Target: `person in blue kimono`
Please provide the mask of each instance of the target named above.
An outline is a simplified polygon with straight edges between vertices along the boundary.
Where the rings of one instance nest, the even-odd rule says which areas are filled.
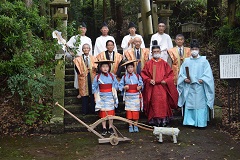
[[[140,75],[134,73],[135,69],[134,67],[134,63],[138,61],[135,60],[130,60],[121,65],[124,66],[126,65],[126,73],[122,78],[119,84],[119,90],[123,92],[123,99],[125,102],[126,117],[127,119],[135,121],[137,125],[139,118],[139,111],[142,110],[143,110],[143,104],[142,100],[141,91],[143,88],[143,83],[142,79]],[[129,124],[129,132],[139,132],[139,130],[137,126],[135,125],[133,126],[130,122]]]
[[[188,125],[198,127],[206,127],[209,120],[209,108],[213,111],[215,93],[214,86],[214,80],[210,64],[209,63],[205,56],[199,55],[199,44],[197,40],[193,39],[191,43],[191,57],[185,59],[185,60],[181,67],[178,80],[177,87],[179,93],[178,106],[181,107],[185,106],[184,111],[184,116],[183,125]]]
[[[107,60],[102,60],[104,61],[100,61],[94,62],[99,64],[101,72],[97,75],[95,77],[92,84],[92,91],[94,95],[96,102],[95,110],[100,112],[99,113],[99,118],[104,118],[111,115],[114,116],[115,114],[115,107],[117,108],[118,103],[117,94],[116,90],[118,90],[118,82],[115,75],[109,72],[110,70],[111,63],[115,63],[113,61]],[[107,134],[107,133],[114,134],[113,125],[113,120],[109,120],[109,128],[107,129],[106,125],[106,121],[103,121],[102,124],[103,129],[102,134],[103,136]]]

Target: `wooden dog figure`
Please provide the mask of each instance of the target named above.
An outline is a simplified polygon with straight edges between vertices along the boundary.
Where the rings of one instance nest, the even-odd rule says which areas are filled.
[[[159,140],[159,142],[163,142],[162,135],[169,135],[173,136],[173,143],[177,143],[177,137],[180,131],[178,128],[174,128],[162,127],[154,127],[154,129],[153,134],[157,136],[157,138],[159,138],[158,142]]]

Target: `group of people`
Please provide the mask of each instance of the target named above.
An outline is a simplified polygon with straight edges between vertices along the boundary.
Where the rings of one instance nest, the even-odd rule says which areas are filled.
[[[74,86],[79,89],[79,93],[78,98],[82,98],[82,113],[85,114],[99,112],[99,117],[103,118],[109,115],[115,115],[115,109],[118,104],[117,94],[116,91],[121,91],[125,102],[126,118],[138,122],[139,118],[139,111],[144,111],[148,118],[148,123],[157,126],[167,126],[173,116],[172,110],[182,106],[184,116],[183,125],[189,125],[199,127],[206,127],[209,119],[209,108],[213,110],[214,100],[214,81],[210,65],[206,57],[199,54],[199,44],[197,40],[192,40],[189,48],[184,46],[184,35],[178,34],[175,39],[176,47],[173,47],[172,41],[169,35],[164,33],[165,25],[162,21],[158,25],[158,32],[151,37],[150,51],[147,47],[146,49],[142,36],[136,33],[136,27],[134,23],[130,22],[128,28],[130,34],[125,36],[122,41],[123,55],[117,52],[116,44],[114,38],[108,35],[108,28],[105,22],[101,29],[102,35],[96,39],[93,53],[92,48],[91,39],[85,35],[87,30],[86,24],[83,22],[79,28],[80,34],[71,38],[66,44],[70,47],[75,47],[76,37],[80,36],[81,41],[76,58],[73,60],[75,64],[76,80]],[[113,134],[113,121],[109,120],[108,129],[105,121],[102,124],[103,129],[102,136],[108,133]],[[137,126],[129,124],[129,132],[140,132]],[[126,68],[125,75],[121,76],[122,67]]]

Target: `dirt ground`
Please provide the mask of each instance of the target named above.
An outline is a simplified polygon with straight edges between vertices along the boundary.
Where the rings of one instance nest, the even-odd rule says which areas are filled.
[[[120,129],[123,135],[132,139],[132,141],[124,142],[119,142],[118,146],[113,146],[108,143],[104,144],[98,144],[97,136],[92,133],[87,132],[69,133],[54,135],[45,135],[22,137],[16,137],[2,136],[0,139],[0,160],[16,160],[20,159],[29,160],[41,159],[56,160],[64,159],[68,160],[90,160],[94,159],[103,160],[125,160],[123,159],[154,160],[166,159],[173,160],[179,159],[204,160],[210,159],[219,160],[240,160],[240,143],[232,140],[226,133],[221,133],[217,127],[209,125],[206,129],[199,129],[191,127],[179,126],[180,132],[177,144],[172,143],[172,140],[170,136],[163,136],[163,143],[159,143],[151,131],[140,130],[140,133],[128,133],[127,130]]]

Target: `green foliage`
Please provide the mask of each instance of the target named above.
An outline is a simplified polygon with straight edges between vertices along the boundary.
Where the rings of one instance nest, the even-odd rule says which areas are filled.
[[[170,35],[176,35],[180,33],[182,33],[181,28],[181,24],[183,24],[189,22],[195,22],[203,24],[201,28],[203,29],[207,16],[207,0],[191,0],[193,1],[178,0],[176,4],[172,7],[173,11],[173,13],[170,17]],[[190,34],[184,33],[185,38],[191,37],[190,36]]]
[[[238,28],[233,28],[228,25],[225,25],[221,27],[216,33],[216,34],[219,38],[219,45],[222,47],[228,48],[232,48],[238,52],[239,54],[240,52],[240,30],[239,26]]]
[[[56,41],[52,41],[52,30],[48,23],[49,19],[46,17],[39,15],[38,6],[34,4],[31,8],[26,7],[24,2],[18,1],[14,1],[12,2],[5,2],[0,4],[0,75],[8,78],[7,83],[9,89],[14,97],[18,99],[23,108],[27,110],[26,121],[28,124],[32,124],[37,121],[49,119],[50,114],[50,110],[46,109],[44,105],[38,102],[44,98],[52,95],[53,77],[53,69],[57,63],[54,58],[56,53],[60,48]]]
[[[36,104],[33,106],[29,107],[27,112],[25,116],[26,120],[26,124],[31,125],[32,125],[37,122],[41,123],[45,123],[46,124],[51,117],[51,109],[53,109],[49,106],[46,106],[42,104]]]

